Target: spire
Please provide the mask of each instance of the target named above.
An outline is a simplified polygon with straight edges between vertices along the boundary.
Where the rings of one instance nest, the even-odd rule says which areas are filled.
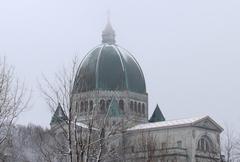
[[[149,121],[150,122],[156,122],[165,121],[165,118],[162,113],[158,105],[158,103]]]
[[[104,30],[103,29],[102,36],[102,43],[113,44],[115,43],[115,32],[112,27],[110,20],[110,12],[108,12],[107,17],[107,23]]]
[[[59,124],[64,121],[68,120],[68,118],[64,112],[62,107],[60,103],[58,103],[58,105],[52,117],[50,125],[55,124]]]

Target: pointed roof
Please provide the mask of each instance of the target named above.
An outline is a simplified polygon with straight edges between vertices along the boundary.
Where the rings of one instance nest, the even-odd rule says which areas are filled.
[[[110,103],[108,111],[108,116],[111,117],[120,117],[122,114],[119,108],[119,105],[116,99],[114,98],[113,98]]]
[[[102,33],[102,43],[113,44],[115,44],[115,32],[111,24],[109,16],[108,15],[107,23]]]
[[[50,124],[58,124],[64,121],[68,120],[68,118],[63,110],[63,109],[60,103],[58,103],[57,109],[55,111],[52,117]]]
[[[150,122],[154,122],[165,121],[165,118],[158,105],[158,103],[149,121]]]

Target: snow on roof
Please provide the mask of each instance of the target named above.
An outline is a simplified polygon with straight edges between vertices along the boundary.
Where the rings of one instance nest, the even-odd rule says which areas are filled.
[[[76,122],[76,125],[83,128],[87,128],[89,127],[85,124],[80,122]]]
[[[128,129],[129,131],[134,130],[148,129],[157,128],[171,127],[185,125],[189,125],[196,122],[197,121],[201,120],[208,117],[209,116],[200,116],[202,117],[197,117],[181,119],[165,121],[150,123],[140,124]]]
[[[81,122],[76,122],[76,125],[82,128],[87,129],[89,128],[88,125],[85,124]],[[99,130],[96,128],[92,127],[93,130]]]

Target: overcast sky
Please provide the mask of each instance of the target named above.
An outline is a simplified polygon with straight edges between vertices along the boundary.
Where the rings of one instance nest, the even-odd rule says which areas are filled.
[[[44,126],[49,126],[51,114],[47,106],[42,99],[37,86],[37,81],[44,74],[50,78],[65,65],[67,65],[76,54],[81,58],[90,50],[101,42],[101,34],[106,22],[107,10],[111,10],[111,20],[116,33],[117,44],[129,50],[135,57],[141,66],[145,76],[149,101],[150,114],[158,103],[167,119],[172,119],[204,115],[209,115],[223,126],[226,124],[240,128],[238,124],[240,120],[240,12],[240,0],[203,0],[199,1],[173,0],[169,1],[153,0],[120,0],[116,1],[98,0],[93,1],[69,0],[0,0],[0,52],[1,56],[5,55],[9,64],[15,66],[16,75],[28,85],[33,91],[32,107],[19,118],[18,123],[23,124],[33,123]]]

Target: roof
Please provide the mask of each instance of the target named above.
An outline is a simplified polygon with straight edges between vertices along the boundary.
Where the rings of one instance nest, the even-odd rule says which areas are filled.
[[[80,127],[85,128],[87,129],[88,127],[89,126],[81,122],[76,122],[76,125]]]
[[[158,122],[152,123],[140,124],[128,129],[129,131],[136,130],[150,129],[161,128],[170,128],[174,127],[191,126],[195,126],[193,125],[203,120],[208,119],[215,124],[217,128],[218,127],[219,130],[223,130],[223,128],[219,125],[211,118],[208,116],[199,116],[201,117],[197,117],[181,119],[165,121]]]
[[[53,116],[52,117],[50,124],[55,124],[55,123],[59,124],[61,122],[68,120],[68,118],[64,111],[63,111],[62,107],[60,103],[58,103],[58,105],[55,111]]]
[[[83,122],[78,121],[77,123],[76,121],[76,126],[80,127],[78,128],[88,129],[90,127],[88,125],[83,123]],[[94,130],[100,130],[94,127],[91,128]]]
[[[102,34],[102,43],[89,52],[84,58],[81,63],[78,69],[75,79],[73,91],[75,93],[85,92],[89,91],[98,90],[125,91],[124,90],[132,91],[133,92],[146,94],[146,89],[144,76],[140,66],[134,57],[126,50],[115,44],[115,33],[109,20]]]
[[[156,122],[165,121],[165,118],[158,105],[157,105],[149,121],[150,122]]]
[[[126,50],[115,44],[101,44],[88,53],[82,61],[80,65],[77,73],[75,78],[74,87],[74,93],[86,92],[96,90],[103,90],[122,91],[126,90],[137,93],[146,94],[146,89],[144,76],[140,66],[134,57]]]

